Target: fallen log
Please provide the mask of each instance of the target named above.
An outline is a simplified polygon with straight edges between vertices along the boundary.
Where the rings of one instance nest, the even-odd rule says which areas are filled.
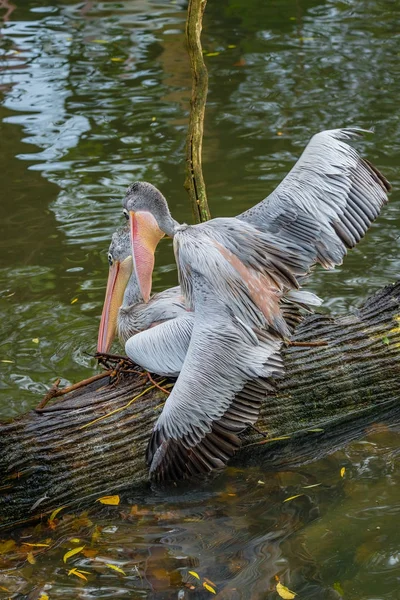
[[[320,314],[309,316],[298,326],[294,339],[303,342],[325,340],[328,344],[305,347],[291,346],[284,350],[286,377],[277,384],[277,390],[263,406],[257,427],[267,434],[267,438],[253,432],[244,436],[243,446],[235,460],[247,465],[256,463],[273,468],[288,467],[313,460],[363,434],[367,426],[376,421],[391,424],[400,420],[400,281],[381,290],[351,315],[338,318]],[[107,376],[74,391],[41,411],[32,411],[8,423],[0,423],[0,528],[35,518],[59,507],[129,489],[131,494],[147,481],[147,469],[144,459],[145,449],[153,423],[160,413],[165,394],[139,374],[129,374],[112,385]]]

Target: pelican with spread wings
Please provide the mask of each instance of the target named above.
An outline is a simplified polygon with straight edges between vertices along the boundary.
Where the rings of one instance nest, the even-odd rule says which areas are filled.
[[[172,480],[209,471],[224,465],[240,444],[238,434],[250,423],[255,423],[268,377],[282,377],[281,345],[291,335],[285,313],[288,308],[318,303],[314,295],[299,288],[316,263],[328,269],[341,264],[346,252],[360,241],[387,201],[390,187],[386,179],[347,142],[362,134],[362,130],[349,128],[321,132],[313,137],[295,166],[269,197],[235,218],[218,218],[192,226],[179,224],[171,215],[165,198],[153,185],[143,182],[134,183],[128,189],[123,203],[125,216],[130,220],[133,261],[143,299],[149,301],[155,249],[163,235],[172,236],[181,287],[187,305],[194,314],[193,329],[188,349],[176,384],[155,426],[149,443],[147,455],[151,475],[159,480]],[[130,339],[129,356],[140,364],[149,353],[145,340],[150,334],[149,346],[154,348],[161,325],[142,333],[141,348],[135,346],[136,336]]]

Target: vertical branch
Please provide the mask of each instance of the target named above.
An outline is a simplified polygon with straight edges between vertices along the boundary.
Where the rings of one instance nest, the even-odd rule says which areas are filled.
[[[195,222],[203,222],[211,218],[207,200],[206,190],[202,170],[202,149],[204,114],[208,87],[208,76],[206,67],[204,62],[201,43],[202,19],[207,0],[189,0],[186,28],[186,36],[192,76],[192,92],[190,106],[191,106],[186,147],[186,176],[184,186],[188,193],[191,201]]]

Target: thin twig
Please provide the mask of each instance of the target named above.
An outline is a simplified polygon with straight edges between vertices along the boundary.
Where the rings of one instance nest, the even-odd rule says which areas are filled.
[[[204,62],[201,42],[202,20],[207,0],[189,0],[186,27],[186,37],[192,76],[192,92],[190,106],[190,112],[186,148],[186,177],[184,185],[190,197],[193,212],[196,223],[204,222],[211,218],[207,200],[206,189],[202,169],[202,145],[205,109],[208,87],[208,73]]]
[[[103,373],[98,374],[67,387],[60,389],[58,387],[61,380],[58,378],[53,384],[49,391],[35,409],[36,412],[43,412],[43,410],[50,400],[64,395],[86,386],[100,379],[110,376],[111,372],[108,371]]]

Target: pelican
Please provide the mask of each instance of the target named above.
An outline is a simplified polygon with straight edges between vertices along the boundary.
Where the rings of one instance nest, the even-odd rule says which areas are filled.
[[[121,343],[130,346],[129,341],[132,336],[138,336],[135,348],[140,348],[141,332],[158,325],[157,332],[164,332],[164,336],[159,335],[157,346],[148,355],[145,368],[151,372],[169,376],[177,376],[183,363],[190,340],[194,318],[193,313],[188,312],[179,285],[154,295],[149,302],[144,303],[133,267],[129,226],[118,229],[113,235],[108,253],[109,271],[105,300],[99,329],[97,351],[101,353],[108,353],[117,331]],[[146,338],[149,345],[151,336]]]
[[[129,187],[123,202],[124,213],[130,222],[133,262],[144,302],[149,301],[155,248],[164,235],[172,236],[182,293],[188,306],[194,313],[193,331],[179,377],[153,430],[147,452],[150,475],[158,480],[172,480],[210,471],[224,465],[239,445],[238,433],[257,418],[265,379],[284,375],[280,352],[283,341],[291,335],[282,310],[282,302],[305,305],[315,302],[315,296],[298,288],[317,263],[329,270],[342,263],[345,254],[359,242],[388,200],[389,183],[369,162],[363,159],[347,141],[358,137],[364,131],[357,128],[322,131],[312,138],[295,166],[271,195],[236,218],[218,218],[196,225],[180,224],[171,216],[166,199],[152,184],[138,181]],[[135,337],[130,340],[130,354],[139,364],[145,354],[146,332],[142,332],[141,351],[135,349]],[[155,340],[158,327],[148,330]]]

